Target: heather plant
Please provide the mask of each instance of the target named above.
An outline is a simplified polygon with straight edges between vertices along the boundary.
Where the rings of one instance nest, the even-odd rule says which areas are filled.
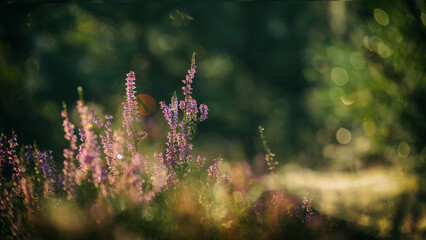
[[[274,160],[275,154],[271,152],[271,150],[267,143],[267,141],[264,132],[264,128],[261,126],[259,126],[259,129],[260,137],[262,141],[265,152],[266,150],[265,160],[268,166],[268,171],[269,169],[272,173],[278,164],[278,162]]]
[[[214,238],[233,239],[237,236],[247,238],[263,235],[264,239],[281,236],[283,222],[296,220],[301,223],[304,216],[292,213],[289,209],[300,204],[288,194],[279,190],[267,191],[262,185],[251,183],[253,176],[245,170],[240,173],[238,165],[229,173],[223,173],[220,168],[224,160],[220,155],[213,159],[211,166],[203,167],[208,160],[202,155],[193,156],[193,137],[199,124],[208,118],[208,108],[206,104],[199,104],[192,96],[192,85],[196,71],[195,55],[193,55],[190,68],[182,83],[183,100],[179,100],[175,91],[169,104],[160,101],[162,112],[168,126],[167,141],[152,154],[141,154],[138,150],[138,143],[146,139],[147,133],[141,129],[136,97],[135,72],[128,72],[125,85],[126,95],[123,104],[123,119],[119,129],[112,129],[112,123],[116,118],[110,115],[101,116],[87,106],[84,100],[82,88],[77,89],[81,98],[75,103],[81,123],[78,129],[70,120],[68,109],[64,102],[61,114],[63,119],[64,137],[69,143],[63,151],[63,167],[60,171],[55,165],[51,151],[42,151],[35,145],[27,145],[19,150],[15,132],[9,140],[3,133],[0,138],[0,160],[1,174],[0,197],[1,235],[9,239],[39,237],[44,239],[57,238],[109,238],[114,235],[132,236],[136,235],[151,238],[197,238],[206,234]],[[269,170],[274,171],[277,164],[260,127],[261,138],[267,153],[265,157]],[[307,211],[306,219],[312,214],[311,202],[304,202],[303,206]],[[235,182],[231,180],[231,174],[236,177]]]

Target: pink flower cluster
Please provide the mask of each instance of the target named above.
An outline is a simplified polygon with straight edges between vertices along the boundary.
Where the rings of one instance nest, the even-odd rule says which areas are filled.
[[[71,123],[69,119],[68,113],[64,104],[64,108],[60,115],[64,118],[63,123],[63,125],[65,133],[65,139],[69,141],[70,145],[70,147],[64,149],[64,153],[63,154],[66,159],[72,159],[74,154],[74,150],[78,149],[77,148],[77,138],[74,133],[74,124]]]
[[[184,80],[182,80],[184,86],[182,87],[184,98],[185,99],[178,102],[176,94],[172,95],[171,102],[168,106],[164,101],[160,102],[161,108],[163,110],[163,114],[170,128],[167,136],[168,140],[166,143],[166,161],[168,169],[172,172],[181,166],[185,165],[192,160],[192,152],[193,146],[191,142],[196,127],[196,123],[206,120],[208,111],[207,105],[202,104],[198,107],[196,100],[192,98],[192,85],[194,76],[196,72],[195,58],[193,58],[191,66]],[[183,116],[179,120],[179,109],[183,112]]]
[[[134,133],[134,123],[139,122],[140,120],[138,112],[137,97],[136,99],[135,73],[132,71],[127,74],[126,83],[126,101],[121,104],[124,106],[123,117],[123,124],[124,140],[126,143],[127,150],[131,153],[133,153],[136,151],[135,140],[139,135],[140,138],[141,133]]]
[[[302,202],[303,203],[302,208],[305,209],[305,215],[304,220],[309,223],[311,222],[312,216],[314,213],[311,208],[312,204],[313,196],[311,194],[307,194],[304,198]]]
[[[101,162],[100,157],[99,149],[97,145],[97,137],[92,128],[93,117],[90,113],[89,108],[85,106],[82,100],[78,100],[77,103],[77,109],[80,115],[81,121],[82,131],[84,134],[84,141],[80,148],[79,154],[77,158],[80,164],[80,168],[84,174],[87,174],[90,170],[92,175],[93,179],[96,184],[100,184],[103,179],[103,169],[100,163]]]
[[[230,176],[226,174],[221,174],[219,170],[219,166],[220,166],[223,160],[222,158],[215,158],[217,159],[213,159],[214,164],[210,166],[208,170],[208,175],[210,179],[212,179],[216,178],[216,180],[218,183],[223,181],[226,182],[230,182]]]
[[[122,127],[115,132],[111,127],[112,115],[106,115],[103,120],[81,100],[77,101],[76,107],[82,124],[79,130],[80,140],[75,133],[75,125],[71,123],[65,103],[61,115],[63,119],[64,137],[68,142],[68,146],[63,150],[64,164],[61,174],[57,174],[51,151],[41,151],[30,145],[26,146],[26,151],[22,157],[18,157],[16,136],[13,132],[11,139],[7,139],[2,133],[0,137],[0,165],[1,169],[0,180],[0,218],[9,220],[0,223],[10,225],[11,233],[17,239],[20,228],[13,203],[14,199],[19,198],[25,201],[26,207],[29,211],[37,209],[38,200],[57,194],[65,196],[69,199],[80,199],[85,197],[85,188],[95,191],[98,198],[108,199],[118,197],[134,204],[153,200],[158,192],[177,186],[182,178],[188,174],[192,169],[200,170],[207,158],[199,156],[193,161],[192,154],[193,146],[191,142],[197,123],[207,120],[208,108],[205,104],[198,105],[196,100],[192,98],[192,85],[196,69],[194,58],[190,69],[183,82],[183,89],[184,100],[178,101],[176,94],[172,96],[170,105],[160,102],[165,118],[170,128],[164,153],[160,150],[156,151],[151,162],[149,155],[142,156],[136,149],[136,141],[146,137],[147,133],[140,130],[138,124],[140,117],[137,110],[135,78],[134,72],[127,73]],[[208,171],[209,179],[214,179],[218,182],[230,180],[228,175],[220,173],[219,169],[222,159],[218,157]],[[76,149],[79,153],[74,157]]]

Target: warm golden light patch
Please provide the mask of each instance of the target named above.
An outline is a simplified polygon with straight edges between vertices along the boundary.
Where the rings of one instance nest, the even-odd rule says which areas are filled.
[[[137,99],[139,108],[138,110],[141,115],[146,116],[150,115],[154,113],[156,109],[156,103],[153,97],[147,94],[139,94]]]
[[[398,156],[401,158],[407,158],[409,156],[410,152],[410,148],[409,144],[404,141],[402,141],[398,146]]]
[[[337,131],[336,135],[337,141],[341,144],[346,144],[350,143],[352,136],[351,132],[347,129],[345,128],[341,128]]]

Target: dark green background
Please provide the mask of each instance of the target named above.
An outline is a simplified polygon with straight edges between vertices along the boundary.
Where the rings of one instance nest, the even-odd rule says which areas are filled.
[[[117,114],[123,98],[125,74],[131,70],[136,72],[138,92],[151,94],[157,101],[169,101],[173,91],[180,91],[181,83],[189,66],[192,53],[196,51],[198,67],[194,85],[194,96],[201,103],[206,103],[210,107],[209,119],[200,126],[195,142],[213,142],[212,149],[230,161],[247,160],[252,162],[257,154],[263,154],[257,127],[263,124],[271,148],[281,163],[292,162],[319,169],[333,167],[333,162],[324,151],[324,146],[337,144],[336,131],[342,127],[351,130],[354,138],[366,118],[375,124],[375,134],[368,136],[370,149],[360,156],[360,169],[375,164],[395,164],[395,159],[385,154],[389,149],[396,152],[402,140],[410,146],[409,160],[416,169],[423,169],[426,126],[424,110],[426,87],[424,74],[425,4],[420,1],[356,1],[341,3],[323,1],[223,3],[202,2],[178,3],[47,3],[25,4],[12,2],[0,5],[0,127],[5,133],[15,130],[21,143],[30,144],[35,140],[42,149],[52,149],[58,162],[62,160],[62,149],[68,144],[63,138],[60,113],[62,100],[73,110],[78,96],[76,88],[82,85],[86,102],[100,104],[102,114]],[[355,94],[359,90],[371,98],[365,105],[345,108],[340,115],[341,102],[334,97],[333,89]],[[336,86],[330,79],[330,70],[337,65],[347,70],[350,80],[346,86]],[[366,61],[364,69],[354,69],[351,65],[352,52],[359,52]],[[374,9],[383,9],[388,15],[390,23],[383,27],[375,20]],[[369,36],[372,44],[383,43],[394,53],[388,56],[381,44],[376,50],[366,48],[363,36]],[[147,129],[151,120],[163,123],[158,110],[155,115],[144,119]],[[155,143],[159,141],[160,137],[147,139]],[[334,57],[344,56],[342,62]],[[334,53],[329,47],[339,48]],[[394,42],[401,35],[403,40]],[[380,78],[377,84],[369,84]]]

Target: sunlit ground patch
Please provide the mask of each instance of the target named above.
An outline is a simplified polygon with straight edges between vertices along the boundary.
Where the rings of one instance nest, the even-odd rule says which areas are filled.
[[[412,197],[418,188],[418,180],[416,176],[407,174],[397,167],[389,168],[380,167],[356,172],[357,173],[333,172],[321,172],[297,168],[286,166],[280,174],[275,174],[265,177],[263,181],[267,189],[276,189],[285,188],[290,192],[302,198],[307,191],[314,192],[314,197],[313,208],[324,214],[355,223],[361,226],[373,227],[378,231],[381,236],[387,236],[391,229],[398,209],[409,205]]]

